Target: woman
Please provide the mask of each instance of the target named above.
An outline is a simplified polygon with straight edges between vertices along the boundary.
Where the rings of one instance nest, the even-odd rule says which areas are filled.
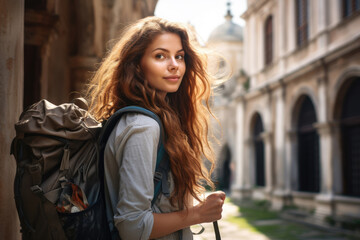
[[[122,117],[109,138],[105,151],[105,182],[108,217],[112,223],[111,228],[116,229],[121,239],[177,239],[181,230],[182,239],[193,239],[189,226],[204,222],[210,222],[220,219],[225,196],[224,192],[215,192],[202,201],[198,198],[203,189],[204,181],[213,186],[208,173],[201,160],[205,157],[213,164],[213,158],[208,154],[210,147],[207,139],[208,129],[207,117],[209,109],[208,102],[210,95],[210,77],[207,72],[205,59],[190,41],[186,28],[157,17],[148,17],[138,21],[126,29],[122,37],[103,62],[93,78],[89,93],[91,100],[91,112],[99,120],[106,120],[118,109],[131,105],[141,106],[157,114],[163,123],[166,134],[165,148],[170,160],[170,170],[169,179],[171,194],[169,198],[161,193],[152,207],[151,203],[154,189],[153,182],[157,148],[160,132],[158,124],[152,118],[139,114],[129,113]],[[200,203],[194,207],[190,199],[196,198]]]

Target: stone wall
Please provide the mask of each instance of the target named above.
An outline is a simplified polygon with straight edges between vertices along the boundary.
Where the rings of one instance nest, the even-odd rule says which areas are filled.
[[[0,157],[1,161],[0,168],[0,239],[20,239],[19,226],[19,222],[17,216],[14,199],[13,188],[13,181],[16,169],[14,160],[10,155],[11,138],[15,135],[14,124],[22,110],[23,90],[23,47],[24,1],[20,0],[0,0],[0,110],[1,114],[0,123]]]
[[[0,122],[0,239],[20,239],[19,223],[14,201],[13,184],[16,168],[14,159],[10,154],[11,139],[15,136],[14,124],[17,120],[24,107],[24,97],[26,104],[30,104],[42,98],[46,98],[53,102],[58,104],[69,101],[75,96],[74,92],[80,92],[96,67],[111,45],[109,41],[118,37],[121,30],[125,25],[140,18],[153,15],[157,0],[134,0],[130,1],[120,0],[78,0],[74,1],[66,0],[26,1],[14,0],[0,0],[0,111],[2,116]]]

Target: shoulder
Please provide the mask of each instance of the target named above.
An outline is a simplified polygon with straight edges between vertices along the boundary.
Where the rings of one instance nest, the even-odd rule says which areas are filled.
[[[145,135],[152,136],[158,138],[160,134],[160,127],[156,120],[149,116],[139,113],[125,113],[119,120],[113,131],[115,132],[115,136],[118,137],[122,138],[126,136],[134,135]]]
[[[129,126],[131,126],[137,128],[144,128],[158,130],[159,132],[160,128],[160,127],[156,120],[151,117],[144,114],[138,113],[126,113],[122,118],[120,121],[124,120],[123,121],[124,125]]]

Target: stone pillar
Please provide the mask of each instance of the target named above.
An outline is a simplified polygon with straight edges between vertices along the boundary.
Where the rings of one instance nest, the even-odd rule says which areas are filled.
[[[330,155],[332,160],[331,165],[332,163],[333,175],[333,193],[334,195],[338,195],[343,193],[343,177],[342,168],[341,147],[340,128],[340,124],[337,122],[332,122],[331,124],[332,128],[331,145],[331,151]]]
[[[254,140],[251,136],[249,138],[245,140],[245,148],[244,173],[244,188],[247,189],[251,189],[255,184],[255,157],[254,144]]]
[[[273,173],[272,168],[273,170],[272,147],[272,136],[271,132],[265,132],[261,134],[261,136],[264,142],[265,149],[265,177],[266,183],[265,190],[267,195],[271,195],[271,194],[273,190]]]
[[[296,131],[292,130],[288,130],[286,134],[287,134],[286,145],[286,150],[285,171],[285,192],[286,194],[290,194],[292,190],[297,190],[298,188],[298,173],[297,171],[298,167],[297,142],[297,138]]]
[[[241,189],[241,198],[246,199],[246,198],[250,198],[252,194],[252,189],[254,185],[255,179],[254,158],[255,160],[254,151],[254,142],[253,138],[249,138],[244,140],[243,144],[244,146],[244,156],[242,169],[243,175],[242,179],[243,183]]]
[[[338,10],[342,8],[341,3],[341,1],[335,0],[328,0],[326,1],[328,8],[328,16],[332,16],[328,18],[328,27],[331,28],[335,26],[342,20],[341,11]]]
[[[79,0],[75,1],[76,15],[76,31],[75,55],[71,56],[70,60],[72,88],[72,91],[81,91],[84,85],[91,76],[91,72],[95,71],[95,65],[100,61],[96,55],[96,51],[98,52],[99,50],[95,48],[95,41],[97,44],[99,40],[95,37],[95,33],[100,34],[101,33],[95,31],[95,23],[94,2],[86,0]],[[97,7],[101,6],[95,2]],[[97,12],[97,18],[99,15]],[[99,23],[96,24],[98,27]]]
[[[322,35],[324,31],[326,31],[328,23],[328,19],[329,5],[328,0],[317,0],[316,3],[317,14],[315,15],[318,15],[317,27],[318,34]]]
[[[0,123],[1,134],[0,135],[0,190],[0,239],[12,240],[21,238],[19,231],[20,224],[17,215],[14,199],[13,185],[16,167],[14,158],[10,156],[10,148],[12,139],[15,135],[14,124],[18,119],[23,107],[23,63],[24,29],[24,1],[18,0],[0,0],[0,110],[1,114]]]
[[[282,89],[275,93],[276,95],[276,105],[275,138],[275,142],[274,140],[275,145],[276,153],[275,151],[276,157],[276,164],[275,162],[276,170],[276,178],[275,183],[277,191],[278,190],[283,190],[284,188],[284,178],[285,172],[284,174],[285,164],[284,159],[285,147],[285,126],[284,122],[285,118],[285,109],[283,89]]]
[[[293,16],[296,16],[295,7],[295,1],[288,1],[287,7],[285,15],[286,16],[285,20],[287,28],[285,32],[287,36],[286,37],[287,40],[286,45],[286,54],[289,53],[293,52],[296,48],[296,32],[294,28],[295,28],[296,24],[296,18]]]
[[[314,33],[318,36],[316,39],[317,42],[320,47],[324,52],[327,51],[327,47],[329,46],[328,41],[329,43],[329,35],[327,30],[329,22],[328,17],[329,19],[329,13],[330,5],[328,0],[317,0],[319,1],[315,1],[316,5],[316,11],[315,15],[317,15],[317,19],[318,21],[313,25],[317,24],[317,33]]]
[[[277,43],[275,50],[276,51],[278,52],[278,56],[275,55],[275,62],[278,58],[279,60],[279,72],[284,74],[285,70],[285,65],[284,56],[286,53],[287,44],[286,41],[286,15],[285,0],[278,0],[278,22],[274,23],[278,25],[277,30],[277,31],[274,36],[279,36],[278,41],[274,42]]]
[[[334,183],[334,174],[332,152],[332,127],[330,123],[327,122],[323,123],[318,123],[314,125],[317,129],[320,139],[320,169],[321,183],[320,194],[316,198],[316,213],[317,217],[323,218],[327,216],[332,214],[333,210]]]
[[[286,187],[286,173],[285,150],[285,99],[285,90],[284,86],[282,86],[274,93],[276,101],[275,133],[274,137],[275,153],[275,160],[274,164],[276,173],[274,181],[275,189],[273,195],[272,204],[272,208],[276,209],[280,209],[284,206],[286,201],[288,198],[288,192],[285,191]]]
[[[318,123],[315,123],[314,126],[316,128],[319,135],[320,169],[320,194],[316,198],[316,214],[317,218],[322,219],[327,216],[332,214],[333,210],[334,182],[334,169],[332,153],[333,151],[332,144],[333,146],[333,128],[332,124],[327,121],[327,78],[326,76],[327,72],[327,68],[323,63],[324,76],[318,78],[318,94],[319,98],[318,105]],[[323,15],[318,17],[324,17]]]
[[[245,146],[244,137],[244,122],[245,106],[245,102],[243,98],[237,103],[236,110],[236,126],[235,143],[234,147],[235,153],[234,159],[235,163],[235,172],[234,181],[231,188],[231,196],[236,199],[240,199],[244,197],[243,191],[245,187],[245,173],[247,172],[246,163],[246,159],[244,151]]]
[[[330,123],[316,123],[315,126],[320,137],[320,174],[321,178],[320,193],[327,195],[333,195],[333,185],[334,187],[332,156],[332,127]]]

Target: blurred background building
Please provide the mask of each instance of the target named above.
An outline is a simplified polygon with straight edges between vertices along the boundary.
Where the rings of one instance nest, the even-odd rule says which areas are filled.
[[[290,205],[297,207],[296,217],[316,223],[326,219],[328,222],[337,223],[359,219],[360,215],[360,0],[247,0],[247,10],[240,16],[247,22],[242,35],[240,26],[231,25],[231,17],[227,14],[225,24],[214,30],[209,40],[209,46],[215,40],[220,39],[223,52],[225,56],[229,54],[229,63],[233,65],[234,71],[233,78],[223,86],[222,92],[214,101],[215,111],[222,123],[223,132],[222,147],[219,157],[218,181],[221,187],[222,182],[229,182],[229,168],[231,172],[230,182],[231,196],[235,199],[255,199],[268,200],[276,210]]]
[[[235,173],[235,161],[236,163],[235,153],[237,148],[235,139],[237,135],[234,131],[237,127],[236,117],[233,115],[236,111],[236,103],[233,99],[233,95],[242,90],[242,84],[244,80],[243,61],[243,44],[244,38],[243,31],[243,27],[233,22],[233,17],[230,3],[228,3],[228,9],[223,23],[216,27],[211,33],[207,42],[207,46],[215,52],[214,63],[210,63],[210,68],[212,72],[216,72],[217,77],[226,79],[230,76],[228,80],[218,83],[214,91],[215,92],[212,103],[212,109],[218,120],[213,122],[214,134],[220,140],[221,144],[213,144],[218,157],[216,170],[213,176],[218,187],[219,188],[228,192],[230,191],[230,184],[235,182],[231,173]]]
[[[149,15],[153,15],[157,0],[50,0],[0,0],[0,109],[1,113],[0,126],[0,154],[1,158],[0,171],[0,239],[20,239],[19,223],[15,207],[13,189],[13,182],[15,174],[15,161],[9,154],[11,139],[15,136],[14,125],[23,109],[38,100],[45,98],[56,104],[67,102],[75,97],[81,91],[84,84],[103,57],[107,50],[111,48],[111,40],[118,38],[122,28],[131,22]]]

